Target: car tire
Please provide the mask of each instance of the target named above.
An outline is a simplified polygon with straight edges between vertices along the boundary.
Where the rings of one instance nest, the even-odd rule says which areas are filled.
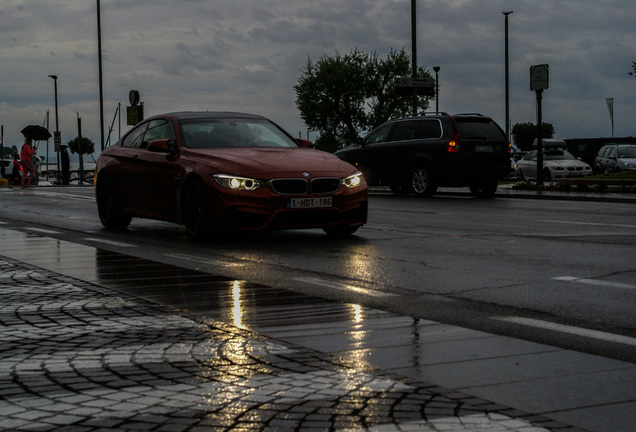
[[[184,188],[182,192],[181,207],[182,222],[185,227],[188,237],[195,239],[204,239],[209,237],[212,231],[211,222],[211,214],[208,200],[207,199],[204,186],[200,181],[190,181]]]
[[[437,185],[435,183],[434,178],[430,169],[427,165],[420,164],[415,166],[409,171],[408,182],[408,186],[411,193],[418,197],[430,197],[434,195],[437,189]]]
[[[130,214],[120,211],[118,205],[113,182],[108,178],[103,178],[98,180],[95,191],[98,213],[101,222],[104,227],[108,229],[124,229],[130,224],[132,217]]]
[[[344,224],[338,224],[340,225],[335,225],[324,227],[323,231],[330,236],[337,237],[344,237],[350,235],[354,233],[359,229],[360,225],[355,226]]]
[[[470,190],[472,194],[478,197],[485,198],[489,198],[494,196],[496,191],[498,187],[498,179],[486,179],[474,183],[469,186]]]

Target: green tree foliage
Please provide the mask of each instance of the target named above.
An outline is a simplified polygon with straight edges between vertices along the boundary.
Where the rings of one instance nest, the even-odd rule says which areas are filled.
[[[91,139],[84,137],[77,137],[72,140],[68,142],[68,146],[72,154],[76,153],[81,155],[94,153],[94,149],[95,145]]]
[[[534,140],[537,136],[537,129],[536,124],[529,122],[525,123],[518,123],[513,126],[512,131],[513,142],[516,147],[523,151],[529,151],[533,149],[532,146]],[[552,138],[555,132],[552,124],[544,122],[542,125],[542,138]]]
[[[308,129],[319,131],[320,135],[315,147],[328,151],[333,151],[355,142],[360,134],[373,128],[393,117],[404,116],[410,112],[413,96],[399,96],[395,94],[394,80],[398,77],[407,77],[411,75],[410,66],[410,56],[403,50],[390,52],[386,59],[380,59],[376,53],[367,54],[355,49],[345,56],[338,54],[334,57],[324,56],[314,63],[309,58],[294,89],[296,93],[296,104]],[[429,97],[418,97],[418,109],[427,109]],[[432,76],[423,68],[418,68],[418,76],[422,78]]]

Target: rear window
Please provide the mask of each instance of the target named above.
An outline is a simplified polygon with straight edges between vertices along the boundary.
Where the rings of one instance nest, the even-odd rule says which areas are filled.
[[[495,122],[489,119],[461,118],[455,118],[456,124],[461,138],[466,139],[481,139],[499,141],[507,141],[506,137],[502,130],[498,126]]]

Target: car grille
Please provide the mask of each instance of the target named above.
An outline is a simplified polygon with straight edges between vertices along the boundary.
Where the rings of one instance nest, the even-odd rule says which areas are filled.
[[[568,169],[566,170],[571,171],[582,171],[583,169],[584,168],[579,166],[575,167],[571,166],[566,168]]]
[[[342,181],[338,178],[317,178],[311,180],[311,183],[304,179],[278,179],[270,180],[269,184],[271,189],[275,192],[282,195],[304,195],[308,193],[317,194],[328,194],[335,193],[339,188]]]

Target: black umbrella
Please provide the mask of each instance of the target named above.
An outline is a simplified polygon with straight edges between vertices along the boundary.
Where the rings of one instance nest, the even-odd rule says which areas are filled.
[[[26,138],[27,136],[36,141],[44,140],[48,140],[51,136],[50,132],[46,128],[42,126],[36,125],[30,125],[21,130],[21,132]]]

